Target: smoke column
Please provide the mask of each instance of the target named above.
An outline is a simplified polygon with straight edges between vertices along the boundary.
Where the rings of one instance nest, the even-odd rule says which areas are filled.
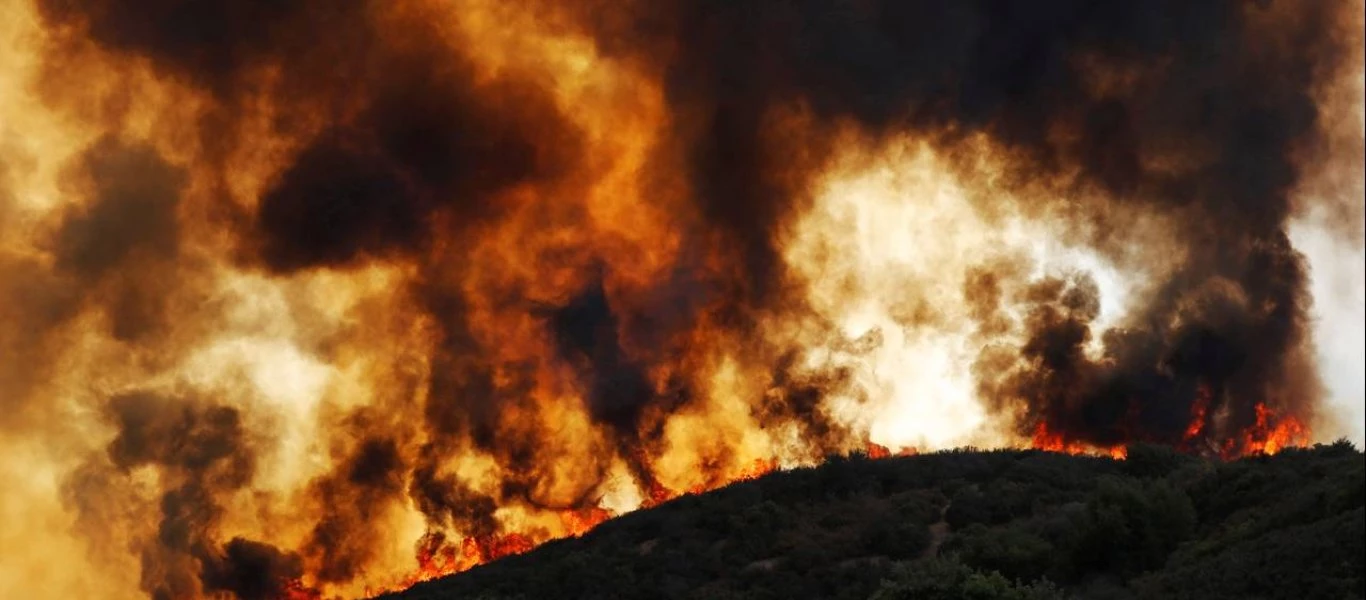
[[[1018,446],[1121,455],[1127,443],[1158,442],[1228,458],[1362,433],[1363,31],[1361,0],[826,2],[629,1],[15,0],[0,8],[0,474],[7,483],[0,495],[0,596],[135,598],[356,597],[461,569],[591,527],[606,517],[771,470],[861,450]]]

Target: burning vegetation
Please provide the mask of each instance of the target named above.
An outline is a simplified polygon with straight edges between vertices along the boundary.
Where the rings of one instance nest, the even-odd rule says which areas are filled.
[[[2,587],[28,597],[193,598],[352,597],[400,587],[584,532],[611,516],[779,469],[857,452],[876,457],[963,446],[1023,446],[1120,457],[1137,441],[1232,457],[1278,450],[1332,433],[1309,324],[1308,264],[1286,233],[1292,219],[1312,209],[1340,216],[1324,234],[1361,241],[1361,2],[1212,0],[793,4],[696,1],[18,0],[0,12],[0,443],[8,544],[31,555],[0,567]]]

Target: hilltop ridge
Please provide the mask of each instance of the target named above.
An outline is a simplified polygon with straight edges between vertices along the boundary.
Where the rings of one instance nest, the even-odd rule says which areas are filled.
[[[1025,450],[963,450],[909,457],[838,457],[821,466],[778,472],[612,519],[580,538],[552,541],[532,551],[379,597],[386,600],[582,598],[607,599],[730,599],[827,598],[867,600],[964,598],[1030,600],[1073,598],[1363,598],[1366,579],[1366,457],[1346,441],[1225,462],[1184,455],[1163,447],[1135,445],[1126,461]]]

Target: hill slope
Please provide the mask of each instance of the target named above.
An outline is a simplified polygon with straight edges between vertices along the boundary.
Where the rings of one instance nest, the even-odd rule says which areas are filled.
[[[1344,442],[1224,463],[1211,462],[1155,447],[1132,447],[1128,461],[1027,451],[962,451],[882,460],[836,459],[820,467],[777,473],[611,520],[581,538],[551,542],[533,551],[384,597],[404,600],[585,598],[604,599],[890,599],[1221,598],[1366,598],[1366,457]]]

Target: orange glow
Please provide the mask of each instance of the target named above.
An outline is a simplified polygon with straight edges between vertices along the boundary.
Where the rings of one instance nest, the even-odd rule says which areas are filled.
[[[371,595],[404,589],[418,583],[461,572],[503,557],[525,553],[538,545],[522,534],[494,535],[479,537],[466,537],[456,546],[441,544],[439,539],[424,539],[417,552],[418,568],[396,586],[384,588],[367,588],[366,594]],[[584,527],[586,531],[596,524],[589,525],[587,521],[578,521],[577,526]],[[592,518],[593,515],[585,514],[583,518]],[[609,518],[604,512],[602,520]]]
[[[761,459],[755,459],[749,467],[740,472],[736,480],[750,480],[755,479],[776,470],[779,465],[775,458]]]
[[[1201,434],[1205,427],[1205,424],[1211,392],[1208,386],[1202,383],[1198,386],[1196,400],[1192,407],[1191,418],[1190,422],[1185,431],[1183,438],[1187,442],[1195,439]]]
[[[1089,455],[1108,456],[1113,459],[1120,460],[1127,458],[1127,448],[1122,444],[1109,447],[1101,447],[1075,440],[1069,440],[1061,433],[1049,431],[1046,422],[1040,421],[1035,428],[1031,444],[1033,448],[1048,451],[1076,455]]]
[[[1255,322],[1266,299],[1219,280],[1179,298],[1158,297],[1207,242],[1187,240],[1199,203],[1131,201],[1208,172],[1226,135],[1145,139],[1140,126],[1161,113],[1124,101],[1128,92],[1165,93],[1164,63],[1091,64],[1090,52],[1069,57],[1067,98],[1112,106],[1134,148],[1105,147],[1095,163],[1125,167],[1114,183],[1071,163],[1091,150],[1090,112],[1067,116],[1071,106],[1018,133],[1043,134],[1045,147],[1026,148],[1010,134],[1017,119],[880,116],[878,127],[785,83],[781,54],[803,45],[722,43],[717,55],[763,48],[763,56],[713,66],[689,56],[691,36],[639,36],[616,28],[657,22],[650,0],[622,4],[626,17],[601,19],[596,4],[499,0],[390,0],[373,2],[149,2],[147,16],[120,9],[134,0],[13,0],[0,3],[0,542],[25,550],[0,564],[4,597],[190,600],[234,594],[205,578],[200,556],[248,539],[284,565],[277,592],[288,600],[352,598],[400,589],[567,538],[587,535],[607,519],[782,470],[813,467],[832,454],[878,459],[964,447],[1021,448],[1126,459],[1129,446],[1153,438],[1229,458],[1276,453],[1330,432],[1315,407],[1314,389],[1290,402],[1228,397],[1219,385],[1097,394],[1094,382],[1171,376],[1167,365],[1110,365],[1108,334],[1202,324],[1202,311],[1239,306]],[[1109,414],[1072,401],[1164,390],[1155,434],[1136,416],[1105,424],[1104,434],[1073,429],[1078,415]],[[1079,334],[1063,379],[1039,369],[1036,338],[1052,355],[1053,329]],[[166,29],[205,13],[231,21],[192,39]],[[1291,392],[1309,361],[1290,361],[1269,380]],[[906,110],[996,105],[946,101],[905,103]],[[1086,274],[1057,298],[1040,285]],[[729,69],[773,71],[733,87]],[[952,75],[923,90],[954,87],[981,74]],[[775,34],[808,31],[785,15]],[[170,525],[195,539],[169,541]]]
[[[598,525],[614,516],[611,512],[599,507],[593,507],[585,509],[560,512],[560,516],[568,537],[579,537],[591,530]]]
[[[304,586],[300,581],[291,581],[286,583],[282,600],[321,600],[323,597],[320,591]]]
[[[428,547],[419,548],[417,569],[399,589],[420,582],[463,571],[499,558],[529,551],[539,544],[524,535],[511,534],[462,539],[458,551],[447,545],[437,552]],[[1246,432],[1241,442],[1230,439],[1223,444],[1225,458],[1257,453],[1274,454],[1287,447],[1308,444],[1309,433],[1302,423],[1292,417],[1277,420],[1275,414],[1264,406],[1258,404],[1256,424]],[[1115,460],[1126,460],[1128,450],[1124,444],[1104,447],[1067,439],[1065,435],[1051,430],[1041,421],[1035,428],[1031,444],[1036,449],[1074,455],[1107,456]],[[559,515],[566,537],[578,537],[617,515],[603,508],[561,511]],[[686,491],[690,494],[699,494],[734,482],[754,479],[779,469],[777,458],[759,458],[732,478],[709,485],[693,485]],[[1208,387],[1201,386],[1197,402],[1192,408],[1192,418],[1185,440],[1195,439],[1203,429],[1209,396]],[[894,453],[887,446],[867,441],[864,455],[872,459],[918,455],[915,447],[903,447]],[[651,507],[683,495],[655,481],[641,507]],[[291,589],[290,600],[318,598],[317,592],[299,586]]]
[[[1309,444],[1311,437],[1308,428],[1296,418],[1288,415],[1281,417],[1261,403],[1255,406],[1256,422],[1243,436],[1241,450],[1241,454],[1260,454],[1273,455],[1289,447],[1304,446]]]
[[[480,550],[480,555],[484,562],[507,556],[524,553],[535,546],[527,536],[515,533],[513,534],[491,536],[477,540],[477,544]]]
[[[585,509],[561,511],[558,515],[564,534],[537,541],[519,533],[463,538],[458,545],[445,544],[442,536],[426,536],[419,544],[416,557],[418,567],[395,586],[378,588],[366,587],[367,596],[404,589],[418,583],[465,571],[500,558],[524,553],[551,539],[562,537],[579,537],[606,521],[618,515],[600,506]],[[777,458],[757,459],[730,479],[709,486],[697,485],[687,491],[691,494],[700,494],[734,482],[755,479],[778,469],[779,465]],[[654,506],[683,495],[657,483],[650,489],[651,495],[642,503],[642,507]],[[297,586],[291,588],[287,600],[303,600],[317,598],[316,591]]]
[[[1242,456],[1258,454],[1275,454],[1289,447],[1301,447],[1311,443],[1312,437],[1310,429],[1300,420],[1290,415],[1280,415],[1260,403],[1255,406],[1256,422],[1234,437],[1226,438],[1215,444],[1221,457],[1229,461]],[[1076,455],[1103,455],[1119,460],[1127,458],[1127,447],[1122,444],[1109,447],[1097,446],[1076,440],[1069,440],[1061,433],[1051,431],[1043,421],[1034,428],[1031,446],[1037,449]],[[1206,430],[1208,416],[1209,389],[1202,385],[1197,400],[1192,407],[1190,423],[1186,429],[1183,441],[1188,442],[1198,439]]]
[[[657,481],[653,481],[645,491],[646,495],[642,502],[641,508],[647,508],[659,505],[678,496],[677,493],[665,487]]]

